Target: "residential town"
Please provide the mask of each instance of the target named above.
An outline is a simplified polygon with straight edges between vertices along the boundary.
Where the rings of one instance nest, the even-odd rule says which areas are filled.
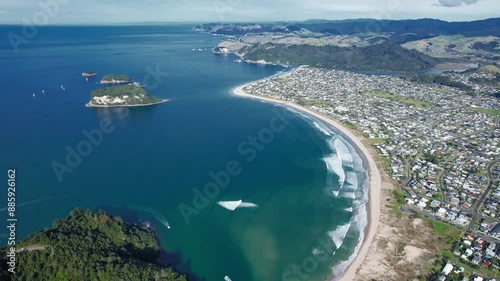
[[[492,86],[474,83],[475,78],[494,79],[494,74],[474,72],[443,74],[470,87],[470,91],[437,84],[424,84],[389,75],[371,75],[352,72],[306,67],[301,67],[293,71],[247,85],[244,90],[250,94],[295,102],[330,117],[361,132],[382,156],[386,170],[405,195],[407,204],[401,206],[401,212],[422,215],[432,220],[444,222],[457,228],[468,234],[454,251],[457,260],[461,259],[469,264],[488,268],[493,273],[489,276],[474,275],[456,279],[461,269],[450,260],[437,280],[470,280],[479,281],[498,276],[500,251],[500,222],[498,205],[500,198],[499,180],[500,176],[500,101],[495,95],[497,90]]]

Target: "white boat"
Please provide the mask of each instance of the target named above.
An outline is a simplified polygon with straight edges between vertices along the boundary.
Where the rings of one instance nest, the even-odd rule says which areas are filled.
[[[42,94],[45,94],[45,92],[46,91],[42,90]]]
[[[225,281],[233,281],[226,275],[224,278]]]
[[[35,97],[35,93],[33,93],[33,97]]]

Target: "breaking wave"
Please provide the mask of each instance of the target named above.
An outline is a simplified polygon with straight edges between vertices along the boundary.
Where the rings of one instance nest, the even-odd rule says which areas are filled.
[[[313,122],[314,126],[321,132],[327,136],[331,137],[332,135],[328,130],[327,126],[321,125],[318,123],[314,121]]]
[[[353,253],[349,256],[347,260],[341,262],[337,265],[332,268],[332,272],[339,276],[333,280],[337,280],[342,275],[337,273],[343,273],[354,260],[356,257],[360,249],[364,239],[364,230],[367,224],[367,213],[366,206],[367,205],[363,204],[358,206],[356,209],[357,213],[352,220],[352,222],[357,229],[359,229],[359,235],[357,243]]]
[[[346,174],[345,176],[345,171],[342,166],[342,162],[338,155],[334,154],[324,158],[323,159],[327,167],[328,172],[327,179],[327,186],[328,184],[330,188],[333,183],[333,174],[337,175],[338,177],[338,182],[340,185],[340,190],[343,186],[345,181]]]
[[[328,232],[328,234],[332,239],[337,249],[340,249],[347,234],[351,226],[351,224],[349,223],[347,224],[341,225],[339,226],[333,231]]]
[[[241,200],[237,200],[239,201],[221,201],[217,202],[217,204],[226,209],[232,211],[236,210],[238,208],[251,208],[258,207],[258,205],[254,203],[248,202],[244,202]]]
[[[344,261],[339,262],[332,268],[335,278],[339,278],[356,257],[358,253],[364,238],[364,231],[368,221],[366,204],[368,200],[368,172],[363,165],[364,161],[355,148],[351,143],[317,118],[311,116],[307,116],[303,113],[298,111],[288,109],[306,120],[320,132],[326,136],[326,140],[331,152],[322,159],[325,163],[327,169],[326,184],[325,189],[329,195],[338,198],[347,198],[352,199],[352,207],[347,207],[338,210],[342,212],[352,213],[351,219],[333,230],[327,233],[332,240],[336,247],[336,252],[338,252],[347,236],[354,238],[358,240],[352,254]],[[322,250],[312,249],[314,255],[322,254]],[[341,249],[344,251],[351,251],[346,249]]]

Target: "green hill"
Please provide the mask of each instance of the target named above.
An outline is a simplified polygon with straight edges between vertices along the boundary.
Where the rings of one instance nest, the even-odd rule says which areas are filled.
[[[101,88],[95,90],[91,92],[91,102],[88,104],[91,106],[124,106],[145,105],[154,104],[162,102],[162,100],[155,97],[146,92],[143,88],[139,86],[129,85],[124,85],[120,86],[113,86]]]
[[[246,49],[244,59],[253,61],[264,60],[271,63],[292,64],[305,64],[320,67],[333,67],[349,69],[368,70],[403,71],[410,72],[427,70],[439,63],[439,60],[416,51],[406,49],[396,44],[389,42],[363,47],[311,46],[313,45],[298,45],[266,44],[258,46],[253,46]]]
[[[135,225],[126,224],[118,217],[112,217],[103,212],[94,213],[77,208],[65,219],[56,220],[51,228],[34,234],[18,243],[17,249],[26,248],[25,252],[17,253],[17,274],[11,275],[7,270],[5,260],[1,262],[2,270],[0,280],[42,280],[46,281],[57,280],[153,280],[180,281],[186,281],[186,277],[176,272],[171,268],[164,267],[158,264],[159,254],[159,246],[153,234]]]

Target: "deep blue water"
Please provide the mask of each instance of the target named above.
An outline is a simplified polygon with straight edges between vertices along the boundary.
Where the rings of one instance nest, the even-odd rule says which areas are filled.
[[[54,219],[67,216],[74,207],[109,210],[114,216],[132,213],[138,217],[153,222],[163,248],[179,257],[173,265],[204,280],[222,280],[227,273],[233,280],[298,280],[289,271],[294,264],[298,264],[311,280],[320,280],[339,272],[339,264],[351,256],[358,242],[360,230],[350,223],[357,213],[344,210],[366,195],[361,192],[365,178],[360,159],[351,167],[344,165],[344,170],[358,177],[357,185],[335,197],[331,191],[339,189],[338,176],[324,164],[333,152],[332,139],[313,126],[314,121],[290,112],[283,131],[274,133],[272,140],[256,151],[255,159],[248,160],[250,153],[240,153],[239,146],[269,126],[277,111],[286,114],[286,109],[267,103],[231,96],[231,89],[240,84],[273,75],[285,69],[278,66],[263,66],[235,63],[236,56],[216,56],[209,51],[221,38],[195,33],[187,26],[45,27],[15,53],[6,37],[9,32],[21,34],[19,26],[0,26],[0,121],[2,132],[0,140],[0,168],[6,180],[8,167],[17,169],[17,237],[21,238],[51,225]],[[154,96],[172,100],[164,104],[148,107],[125,109],[94,109],[85,107],[90,91],[101,86],[96,83],[102,75],[110,73],[128,74],[136,81],[148,83],[147,90]],[[225,170],[229,162],[238,164],[240,174],[230,177],[230,182],[185,222],[180,206],[192,206],[197,191],[213,181],[209,174]],[[102,141],[91,147],[92,151],[59,179],[53,168],[55,162],[66,165],[67,149],[77,149],[87,138],[82,131],[95,131],[108,119],[113,132],[103,134]],[[218,201],[241,200],[259,205],[253,208],[239,208],[232,212],[217,205]],[[318,255],[326,251],[327,261],[318,262],[316,267],[308,268],[307,262]],[[80,73],[90,70],[98,72],[98,77],[85,82]],[[341,247],[332,246],[332,237],[344,238]],[[153,69],[161,72],[160,79],[148,79]],[[162,224],[166,219],[171,227],[170,231]],[[6,243],[5,236],[0,236],[2,245]],[[193,49],[208,49],[201,53]]]

